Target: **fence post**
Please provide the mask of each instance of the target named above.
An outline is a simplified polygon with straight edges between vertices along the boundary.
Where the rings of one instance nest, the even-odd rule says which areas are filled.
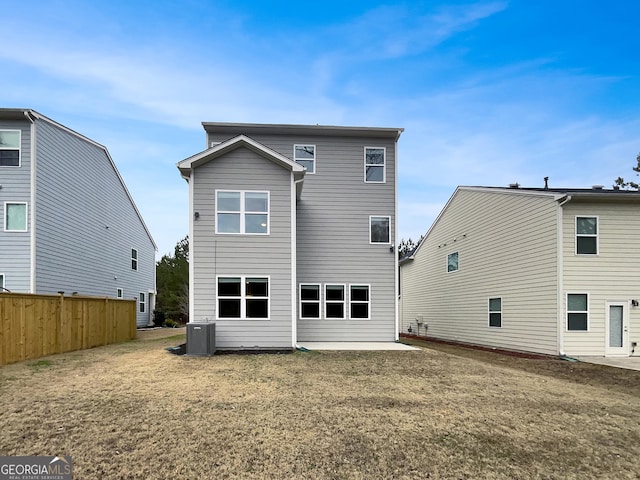
[[[65,335],[64,334],[64,295],[59,293],[59,305],[57,319],[57,330],[56,334],[57,338],[57,353],[60,353],[64,351],[64,346],[63,344]]]

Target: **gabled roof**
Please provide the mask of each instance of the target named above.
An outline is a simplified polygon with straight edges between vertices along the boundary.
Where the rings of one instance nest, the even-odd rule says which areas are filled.
[[[264,158],[273,162],[286,170],[293,172],[296,183],[297,191],[297,195],[299,198],[302,188],[302,183],[306,170],[303,166],[270,148],[244,135],[238,135],[238,136],[214,146],[179,162],[177,166],[181,173],[182,177],[189,181],[192,169],[222,156],[232,151],[242,147],[246,148],[256,153]]]
[[[422,241],[415,249],[400,260],[400,264],[403,264],[414,259],[416,255],[433,229],[442,217],[459,191],[479,191],[511,195],[524,195],[544,197],[550,197],[563,205],[571,201],[602,202],[640,202],[640,191],[633,191],[609,189],[605,189],[600,186],[595,186],[589,189],[585,188],[526,188],[514,185],[509,187],[465,186],[458,186],[438,215],[424,236]]]
[[[31,123],[36,119],[46,122],[76,137],[101,149],[105,154],[133,208],[140,221],[154,248],[157,252],[157,246],[141,214],[136,205],[107,148],[93,140],[53,120],[32,109],[20,108],[0,108],[0,119],[15,120],[25,120]]]

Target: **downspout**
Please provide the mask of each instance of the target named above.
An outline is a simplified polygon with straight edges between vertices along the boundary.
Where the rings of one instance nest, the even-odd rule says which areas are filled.
[[[195,315],[195,290],[194,286],[195,268],[196,261],[194,226],[195,217],[194,206],[194,197],[195,183],[194,178],[195,172],[193,168],[190,168],[189,177],[185,179],[189,185],[189,270],[188,274],[189,278],[189,323],[196,322]],[[214,262],[217,254],[216,250],[215,239],[214,242]]]
[[[30,110],[24,110],[25,117],[30,123],[30,210],[29,218],[30,228],[30,282],[29,293],[36,293],[36,143],[35,138],[36,132],[35,123],[35,119],[32,115]]]
[[[572,200],[571,195],[566,195],[558,199],[557,218],[557,304],[557,334],[558,342],[557,351],[560,356],[565,356],[564,347],[564,294],[563,279],[564,275],[563,266],[563,206]]]
[[[394,331],[395,341],[399,342],[399,312],[398,297],[400,293],[399,284],[399,260],[397,250],[398,252],[398,142],[400,135],[399,131],[395,141],[394,156],[395,156],[394,167],[394,238],[392,246],[392,252],[394,256],[394,305],[395,309],[394,314]]]
[[[291,173],[291,212],[290,216],[291,242],[291,313],[292,335],[292,349],[297,347],[297,291],[297,191],[298,185],[304,179],[295,180],[295,175],[293,171]]]

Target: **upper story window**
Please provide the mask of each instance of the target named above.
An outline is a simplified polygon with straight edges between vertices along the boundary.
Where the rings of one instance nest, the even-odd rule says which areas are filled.
[[[386,170],[385,166],[386,164],[385,160],[386,154],[385,148],[379,147],[365,147],[364,170],[364,174],[365,182],[370,183],[385,183],[386,179]]]
[[[576,217],[576,254],[585,254],[596,255],[598,252],[598,217]]]
[[[8,232],[27,232],[27,203],[12,203],[6,202],[4,210],[4,230]]]
[[[390,216],[370,216],[370,243],[377,243],[390,244]]]
[[[21,132],[18,130],[0,130],[0,167],[15,167],[20,166],[20,154]]]
[[[5,292],[4,276],[3,274],[0,274],[0,292],[1,294],[4,290]]]
[[[315,174],[315,145],[294,145],[294,160],[301,165],[306,168],[308,174]]]
[[[459,254],[458,252],[454,252],[447,255],[447,272],[453,272],[458,270],[459,268]]]
[[[221,234],[246,234],[265,235],[269,234],[269,192],[243,191],[224,191],[218,190],[216,193],[216,233]]]
[[[138,268],[138,253],[136,249],[132,249],[131,252],[131,266],[132,270],[137,270]]]
[[[117,294],[116,298],[121,299],[123,299],[123,289],[121,288],[117,288]]]

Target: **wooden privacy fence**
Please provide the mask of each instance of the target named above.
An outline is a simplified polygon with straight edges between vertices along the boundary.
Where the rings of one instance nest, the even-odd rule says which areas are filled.
[[[93,297],[12,293],[0,293],[0,365],[71,351],[89,348],[134,339],[136,335],[136,301]]]

